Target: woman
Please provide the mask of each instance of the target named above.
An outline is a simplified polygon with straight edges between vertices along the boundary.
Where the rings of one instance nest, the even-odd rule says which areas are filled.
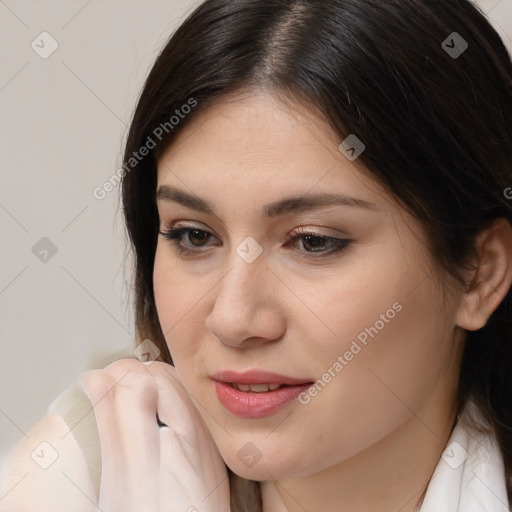
[[[13,455],[4,492],[12,510],[28,508],[90,510],[194,510],[271,511],[324,510],[428,512],[507,511],[512,497],[512,321],[511,301],[512,267],[512,63],[502,40],[469,0],[207,0],[181,25],[160,54],[147,79],[134,114],[125,149],[122,194],[125,221],[135,256],[136,323],[141,360],[124,359],[83,375],[67,401],[57,401]],[[49,462],[54,449],[53,474],[34,471],[24,453]]]

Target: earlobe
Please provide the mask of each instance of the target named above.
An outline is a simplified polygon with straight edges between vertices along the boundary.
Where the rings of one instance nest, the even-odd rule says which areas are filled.
[[[496,310],[510,289],[512,282],[512,227],[506,219],[502,218],[495,220],[492,224],[478,235],[476,243],[478,254],[477,267],[474,271],[471,283],[462,298],[457,317],[457,325],[467,330],[473,331],[484,327],[492,313]]]

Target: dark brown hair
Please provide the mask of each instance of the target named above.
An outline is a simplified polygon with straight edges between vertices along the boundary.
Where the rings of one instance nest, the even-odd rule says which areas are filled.
[[[160,348],[163,360],[173,364],[156,313],[153,289],[153,269],[159,226],[155,197],[157,179],[156,168],[159,155],[206,106],[234,92],[260,87],[293,102],[304,102],[320,112],[341,140],[354,133],[367,147],[359,159],[371,177],[386,187],[405,209],[421,222],[429,239],[428,249],[437,268],[464,285],[460,272],[475,256],[475,236],[494,219],[503,218],[512,223],[512,202],[503,192],[512,185],[512,62],[504,44],[483,14],[468,0],[207,0],[195,10],[169,39],[152,68],[139,98],[126,142],[122,186],[123,213],[135,260],[134,284],[137,342],[149,338]],[[458,398],[460,409],[471,397],[495,432],[504,457],[508,497],[512,500],[512,306],[510,289],[483,329],[467,332],[459,383]],[[258,485],[231,475],[233,511],[261,509]],[[456,32],[469,45],[461,55],[451,54],[444,43]],[[176,123],[168,120],[193,99],[197,106]],[[151,139],[157,146],[135,163],[132,156]]]

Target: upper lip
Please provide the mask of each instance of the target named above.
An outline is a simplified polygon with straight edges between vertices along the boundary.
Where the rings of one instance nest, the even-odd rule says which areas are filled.
[[[211,378],[216,381],[228,383],[243,384],[270,384],[299,385],[313,382],[308,379],[302,379],[294,378],[267,371],[259,370],[252,370],[244,372],[238,372],[230,370],[222,370],[211,375]]]

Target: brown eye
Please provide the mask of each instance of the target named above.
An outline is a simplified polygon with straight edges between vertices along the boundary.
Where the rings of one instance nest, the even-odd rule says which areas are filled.
[[[186,253],[199,252],[194,250],[194,248],[199,248],[207,245],[204,243],[207,242],[209,237],[213,237],[213,235],[206,231],[193,228],[182,227],[168,230],[160,231],[160,234],[166,239],[171,241],[179,253]],[[189,243],[184,243],[183,239],[185,235],[187,236]]]
[[[296,245],[297,240],[301,242],[299,245],[303,247],[297,250],[307,254],[313,254],[317,253],[319,257],[326,256],[343,251],[348,247],[352,240],[346,239],[340,239],[319,234],[312,232],[300,232],[290,239]]]
[[[207,241],[210,234],[204,231],[195,229],[193,230],[189,230],[188,233],[188,239],[194,243],[198,242],[198,245],[203,245],[204,242]]]

